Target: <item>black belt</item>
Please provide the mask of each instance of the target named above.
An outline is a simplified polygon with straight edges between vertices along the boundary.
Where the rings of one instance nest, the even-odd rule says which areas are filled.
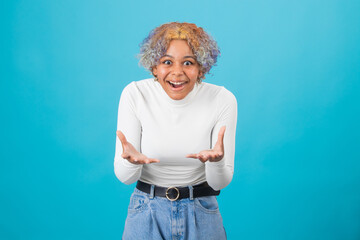
[[[190,197],[190,191],[189,187],[168,187],[170,188],[155,186],[154,189],[154,196],[163,197],[165,197],[171,201],[173,201]],[[193,198],[201,197],[206,196],[212,196],[216,195],[216,196],[220,194],[220,190],[216,191],[209,186],[207,182],[198,185],[194,185],[193,188]],[[146,183],[139,180],[137,183],[136,187],[137,189],[146,193],[150,194],[151,190],[151,184]]]

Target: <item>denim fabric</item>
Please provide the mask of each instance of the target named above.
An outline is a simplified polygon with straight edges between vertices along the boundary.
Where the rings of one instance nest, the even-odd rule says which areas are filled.
[[[189,240],[200,240],[204,239],[209,240],[221,240],[226,239],[226,235],[216,196],[209,196],[192,199],[188,198],[175,201],[170,201],[166,198],[160,197],[153,197],[153,195],[145,193],[135,188],[131,196],[128,209],[128,213],[123,234],[123,240],[162,240],[180,240],[184,239]]]

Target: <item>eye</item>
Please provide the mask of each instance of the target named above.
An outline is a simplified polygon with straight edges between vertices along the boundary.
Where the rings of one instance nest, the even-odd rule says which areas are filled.
[[[185,60],[184,65],[188,66],[194,64],[190,61],[186,61]]]
[[[171,63],[171,61],[169,60],[164,60],[162,63],[166,65],[170,65]]]

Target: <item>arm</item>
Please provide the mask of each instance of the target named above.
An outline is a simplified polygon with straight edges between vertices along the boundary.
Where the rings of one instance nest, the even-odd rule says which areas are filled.
[[[125,87],[121,95],[119,104],[118,113],[117,130],[120,130],[126,137],[128,142],[130,142],[134,147],[134,148],[140,152],[141,134],[141,124],[139,120],[136,115],[135,102],[132,83]],[[122,182],[126,184],[132,184],[140,178],[142,167],[143,166],[131,163],[127,160],[121,157],[121,155],[123,152],[123,148],[120,140],[116,136],[116,146],[114,162],[114,171],[117,178]]]
[[[226,126],[226,129],[223,142],[224,146],[224,156],[220,161],[216,162],[209,161],[205,162],[205,169],[206,177],[207,181],[211,187],[215,190],[219,190],[225,188],[231,181],[233,176],[234,168],[235,146],[236,125],[237,121],[237,102],[235,97],[232,93],[225,89],[224,88],[218,97],[219,101],[218,107],[219,105],[220,114],[218,119],[212,131],[211,142],[211,147],[214,148],[214,146],[217,141],[219,131],[222,126]]]

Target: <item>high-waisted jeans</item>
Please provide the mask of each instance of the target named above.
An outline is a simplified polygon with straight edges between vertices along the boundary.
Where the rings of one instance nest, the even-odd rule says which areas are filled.
[[[123,234],[123,240],[178,240],[182,239],[191,240],[221,240],[226,239],[226,235],[216,196],[208,196],[191,199],[191,198],[182,199],[175,201],[171,201],[166,198],[153,196],[153,192],[149,194],[143,192],[135,188],[131,196],[128,208],[128,213]]]

